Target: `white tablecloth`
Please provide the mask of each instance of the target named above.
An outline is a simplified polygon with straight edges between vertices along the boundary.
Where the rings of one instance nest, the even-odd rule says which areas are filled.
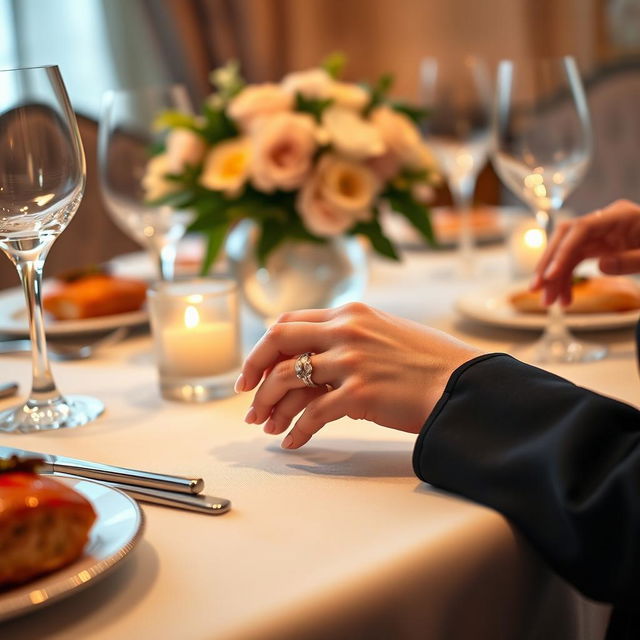
[[[207,493],[232,499],[232,512],[214,517],[144,505],[147,523],[144,539],[128,561],[99,584],[29,616],[0,625],[1,640],[40,638],[116,639],[137,638],[200,640],[390,638],[394,639],[600,638],[606,621],[606,607],[584,602],[549,572],[507,521],[495,512],[430,488],[416,479],[410,466],[414,437],[366,423],[343,419],[324,428],[305,448],[295,452],[282,451],[277,440],[242,422],[250,397],[242,395],[203,405],[168,403],[159,397],[149,337],[142,334],[105,351],[90,361],[55,364],[55,376],[62,391],[97,395],[108,405],[107,414],[94,423],[75,430],[26,436],[0,435],[0,444],[169,473],[202,475]],[[506,350],[532,340],[532,334],[477,326],[454,315],[453,300],[474,283],[458,281],[452,274],[451,254],[407,254],[403,266],[374,261],[365,301],[392,312],[443,328],[488,350]],[[612,356],[600,363],[555,366],[554,370],[575,382],[632,402],[638,397],[631,330],[600,334],[612,347]],[[507,260],[494,248],[481,254],[482,285],[505,278]],[[0,357],[0,380],[17,379],[26,390],[31,376],[28,358]]]

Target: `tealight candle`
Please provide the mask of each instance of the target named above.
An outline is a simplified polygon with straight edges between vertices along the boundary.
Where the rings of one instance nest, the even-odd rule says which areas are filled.
[[[201,401],[231,393],[241,360],[237,292],[235,282],[226,278],[204,278],[160,283],[149,290],[149,305],[162,394],[165,398],[189,401]]]
[[[546,236],[544,230],[539,227],[535,220],[529,219],[521,221],[515,225],[510,235],[509,242],[509,251],[512,271],[515,278],[527,277],[533,274],[535,268],[543,254],[546,247]]]

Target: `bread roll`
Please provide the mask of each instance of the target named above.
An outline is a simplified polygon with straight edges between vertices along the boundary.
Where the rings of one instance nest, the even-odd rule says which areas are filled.
[[[75,320],[124,313],[139,310],[145,301],[146,293],[146,283],[142,281],[111,276],[103,274],[96,274],[83,277],[65,284],[58,290],[45,296],[43,300],[43,307],[58,320]]]
[[[578,279],[572,288],[572,304],[564,310],[568,313],[579,313],[583,314],[621,312],[640,309],[640,288],[633,280],[623,277],[594,277]],[[542,293],[523,290],[514,293],[508,299],[516,310],[527,313],[542,313],[546,311],[546,307],[542,303]]]
[[[26,471],[12,471],[0,474],[0,587],[21,583],[40,575],[57,569],[72,562],[81,555],[88,540],[88,534],[96,518],[93,508],[86,498],[68,486],[51,478]]]

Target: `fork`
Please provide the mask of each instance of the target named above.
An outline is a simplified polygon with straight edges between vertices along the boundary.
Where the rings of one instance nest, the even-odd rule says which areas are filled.
[[[116,344],[125,338],[129,331],[128,327],[120,327],[115,330],[108,333],[90,342],[82,344],[75,344],[62,342],[50,341],[47,344],[47,350],[50,358],[57,361],[68,361],[86,359],[92,356],[99,349]],[[31,343],[29,339],[13,339],[15,340],[0,341],[0,354],[27,352],[31,352]]]

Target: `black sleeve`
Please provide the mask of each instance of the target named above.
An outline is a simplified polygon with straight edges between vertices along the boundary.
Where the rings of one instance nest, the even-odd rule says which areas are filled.
[[[500,353],[478,357],[457,369],[418,437],[413,459],[415,472],[422,480],[494,508],[512,520],[552,567],[589,597],[627,607],[640,603],[640,412],[627,405],[585,390],[563,379]]]

